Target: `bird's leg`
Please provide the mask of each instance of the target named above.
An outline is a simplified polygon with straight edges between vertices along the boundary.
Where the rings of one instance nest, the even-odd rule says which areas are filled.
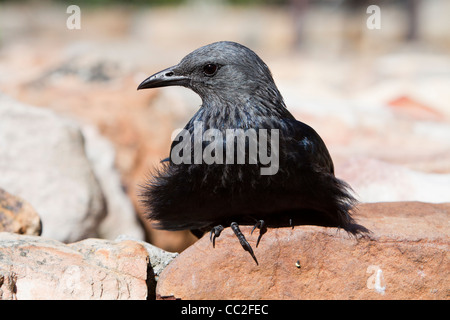
[[[292,229],[294,229],[293,221],[291,217],[289,220],[289,223]]]
[[[240,243],[243,248],[250,253],[250,254],[255,261],[258,266],[258,262],[250,245],[240,230],[238,225],[236,222],[232,222],[231,224],[231,228],[239,240]]]
[[[259,243],[262,236],[267,230],[264,220],[259,220],[254,226],[251,232],[251,235],[255,229],[258,228],[260,229],[259,235],[257,240],[256,247],[257,247]]]
[[[221,233],[224,229],[225,228],[221,225],[220,225],[213,227],[213,228],[210,233],[210,241],[212,241],[213,245],[213,249],[215,246],[215,239],[220,236]]]

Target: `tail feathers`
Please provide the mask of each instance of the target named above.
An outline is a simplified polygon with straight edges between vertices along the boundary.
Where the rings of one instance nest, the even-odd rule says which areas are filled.
[[[363,235],[370,233],[370,230],[369,230],[363,226],[356,223],[352,215],[356,210],[356,205],[358,204],[358,200],[352,195],[353,189],[344,181],[337,178],[333,177],[334,183],[332,184],[334,187],[332,192],[334,196],[335,201],[335,205],[337,209],[336,222],[337,227],[342,228],[350,234],[354,236]]]
[[[154,226],[159,229],[171,230],[196,229],[215,224],[220,224],[224,220],[234,219],[245,224],[245,215],[253,216],[258,219],[264,218],[270,224],[282,226],[292,218],[294,223],[320,225],[330,227],[337,227],[346,231],[353,236],[365,235],[371,232],[362,225],[357,224],[352,215],[357,211],[356,205],[359,203],[353,195],[353,191],[347,183],[337,178],[332,174],[324,174],[318,183],[322,191],[319,195],[311,191],[306,199],[298,199],[296,195],[292,194],[293,199],[301,206],[304,202],[311,198],[310,208],[302,208],[311,214],[305,214],[304,210],[300,209],[302,213],[298,214],[298,208],[286,209],[278,212],[274,206],[274,212],[269,211],[257,213],[248,212],[254,207],[245,206],[245,213],[230,207],[230,216],[223,215],[217,216],[218,211],[227,211],[227,205],[223,208],[224,200],[216,204],[216,198],[212,191],[203,197],[208,200],[208,206],[192,198],[193,191],[199,188],[190,174],[188,180],[185,174],[180,173],[178,166],[172,166],[165,162],[162,166],[154,171],[152,176],[142,188],[141,197],[146,208],[148,218],[155,222]],[[280,198],[269,198],[275,201]]]

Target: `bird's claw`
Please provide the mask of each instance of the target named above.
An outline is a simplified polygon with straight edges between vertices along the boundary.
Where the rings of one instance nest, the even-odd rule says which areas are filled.
[[[232,222],[231,224],[231,228],[239,240],[240,243],[244,250],[248,251],[258,266],[258,264],[259,264],[250,245],[240,230],[238,225],[236,222]]]
[[[221,225],[220,225],[213,227],[213,228],[210,233],[210,240],[213,244],[213,248],[215,248],[215,239],[220,236],[221,233],[224,229],[225,228]]]
[[[258,247],[258,245],[262,236],[267,230],[264,220],[259,220],[254,226],[251,232],[252,235],[253,233],[253,231],[257,228],[261,229],[257,240],[256,247]]]

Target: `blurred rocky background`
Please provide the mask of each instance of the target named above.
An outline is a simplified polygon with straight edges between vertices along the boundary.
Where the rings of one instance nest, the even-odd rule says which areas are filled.
[[[196,240],[187,232],[153,231],[139,202],[140,187],[162,159],[168,156],[172,131],[184,126],[200,105],[200,99],[186,88],[174,87],[138,92],[137,85],[149,75],[175,64],[188,53],[202,45],[221,40],[236,41],[250,47],[268,64],[290,111],[299,119],[314,127],[325,141],[335,162],[337,175],[351,184],[361,202],[419,201],[435,203],[450,202],[450,2],[445,0],[361,1],[354,0],[218,1],[114,1],[77,1],[80,11],[80,29],[68,29],[67,23],[73,12],[67,10],[72,3],[63,1],[0,1],[0,189],[26,202],[39,214],[41,225],[36,234],[67,243],[92,237],[114,239],[121,234],[149,242],[165,250],[181,252]],[[368,29],[367,22],[371,15],[365,11],[372,3],[380,7],[380,29]]]

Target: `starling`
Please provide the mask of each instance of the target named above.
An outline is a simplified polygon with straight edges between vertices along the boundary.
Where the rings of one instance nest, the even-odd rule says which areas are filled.
[[[149,212],[149,219],[156,221],[155,228],[170,230],[181,230],[188,229],[198,236],[209,230],[213,247],[224,226],[231,226],[242,246],[258,262],[250,245],[240,230],[238,225],[254,225],[253,230],[259,228],[258,244],[267,227],[281,227],[307,224],[341,228],[354,235],[367,233],[368,229],[355,223],[350,211],[356,202],[347,183],[335,177],[332,159],[322,139],[311,127],[295,119],[288,110],[267,66],[256,53],[244,46],[235,42],[221,41],[201,47],[184,57],[180,63],[150,76],[139,85],[138,89],[154,88],[168,86],[184,86],[196,92],[202,98],[202,105],[185,127],[172,142],[170,156],[161,163],[145,186],[142,195]]]

